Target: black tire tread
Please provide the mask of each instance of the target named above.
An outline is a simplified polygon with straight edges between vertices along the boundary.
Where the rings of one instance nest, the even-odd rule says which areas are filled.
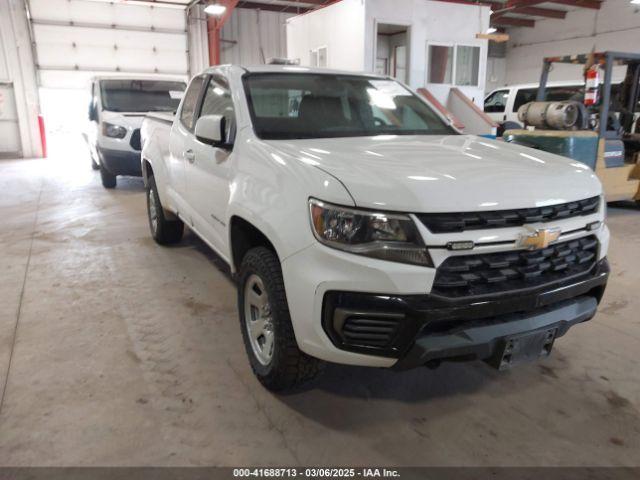
[[[147,192],[147,212],[151,234],[156,243],[163,245],[168,245],[178,243],[182,238],[184,230],[184,224],[180,219],[172,220],[167,220],[164,213],[157,191],[157,188],[154,177],[151,175],[148,180]],[[158,207],[158,227],[156,232],[154,232],[151,226],[151,221],[149,215],[149,195],[151,195],[151,189],[153,189],[153,193],[155,196],[156,204]]]
[[[101,162],[99,168],[101,180],[103,187],[107,189],[112,189],[116,187],[117,181],[117,177],[107,170]]]
[[[255,247],[247,252],[242,262],[239,274],[238,297],[241,327],[243,338],[253,371],[263,385],[270,390],[275,391],[286,390],[315,379],[324,368],[323,362],[302,352],[298,347],[290,317],[282,273],[279,261],[273,251],[265,247]],[[276,343],[271,370],[266,374],[260,371],[262,366],[253,358],[253,353],[244,324],[243,311],[244,282],[251,272],[258,273],[267,288],[275,324]]]

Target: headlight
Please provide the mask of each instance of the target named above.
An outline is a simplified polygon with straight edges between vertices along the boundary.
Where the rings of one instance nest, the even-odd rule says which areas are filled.
[[[121,139],[125,137],[127,132],[127,128],[122,126],[112,124],[107,122],[103,122],[102,127],[102,131],[103,135],[112,138],[116,138]]]
[[[319,241],[327,246],[352,253],[385,260],[424,266],[433,266],[431,259],[415,225],[411,218],[407,215],[386,213],[351,209],[326,203],[315,199],[310,199],[309,204],[313,234]]]

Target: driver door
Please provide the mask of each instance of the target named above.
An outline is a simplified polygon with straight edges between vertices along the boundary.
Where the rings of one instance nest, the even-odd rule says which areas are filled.
[[[224,147],[216,147],[197,140],[193,134],[189,136],[185,152],[186,196],[193,212],[193,227],[225,259],[229,258],[226,217],[230,194],[229,186],[233,159],[233,141],[235,137],[235,113],[228,81],[222,75],[216,74],[206,79],[206,86],[199,111],[197,113],[195,123],[202,115],[221,115],[225,117],[225,138],[228,145]]]

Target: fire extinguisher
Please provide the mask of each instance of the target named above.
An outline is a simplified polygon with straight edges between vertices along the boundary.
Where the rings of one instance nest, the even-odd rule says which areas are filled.
[[[600,80],[600,69],[598,65],[593,65],[586,71],[586,77],[584,103],[585,106],[592,106],[597,104],[599,100],[598,95]]]

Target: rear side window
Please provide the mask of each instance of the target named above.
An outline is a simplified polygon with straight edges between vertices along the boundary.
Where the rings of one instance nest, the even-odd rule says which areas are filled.
[[[194,116],[198,103],[204,81],[204,77],[200,76],[194,78],[186,91],[183,101],[180,113],[180,121],[187,129],[192,130],[195,122]]]
[[[579,86],[563,86],[559,87],[549,87],[546,92],[545,99],[547,101],[567,101],[569,100],[582,101],[582,88]]]
[[[514,112],[517,112],[520,107],[525,104],[536,100],[537,92],[538,88],[531,88],[527,89],[519,89],[515,97],[513,109]]]
[[[547,87],[545,93],[545,101],[566,101],[571,100],[578,101],[582,101],[582,87],[578,85],[574,86],[565,86]],[[515,113],[523,105],[530,102],[536,101],[538,89],[536,88],[532,88],[528,89],[520,89],[515,98],[513,110]]]

